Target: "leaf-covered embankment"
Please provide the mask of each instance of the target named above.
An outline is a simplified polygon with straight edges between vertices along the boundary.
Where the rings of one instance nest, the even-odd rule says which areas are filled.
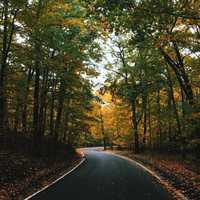
[[[0,200],[18,200],[23,199],[33,193],[39,190],[45,186],[49,184],[64,174],[75,166],[81,161],[82,157],[79,153],[62,147],[62,150],[55,155],[47,155],[35,156],[25,151],[23,152],[23,147],[17,149],[13,146],[8,146],[10,147],[5,148],[0,151]]]

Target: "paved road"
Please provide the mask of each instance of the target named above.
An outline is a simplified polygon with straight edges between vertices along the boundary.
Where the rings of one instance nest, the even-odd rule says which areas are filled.
[[[87,160],[77,169],[69,175],[64,178],[57,183],[41,193],[32,198],[31,200],[172,200],[164,189],[158,184],[155,181],[149,174],[135,164],[111,154],[106,153],[87,149],[85,152]]]

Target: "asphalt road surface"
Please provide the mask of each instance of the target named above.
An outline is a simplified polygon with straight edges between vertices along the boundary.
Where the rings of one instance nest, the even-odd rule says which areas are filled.
[[[152,176],[151,176],[139,166],[129,161],[108,153],[97,151],[93,149],[89,149],[85,150],[86,161],[74,171],[58,182],[42,192],[31,198],[31,200],[172,200],[168,193],[158,184]]]

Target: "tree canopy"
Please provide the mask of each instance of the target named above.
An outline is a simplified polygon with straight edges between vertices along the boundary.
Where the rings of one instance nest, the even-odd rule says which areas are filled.
[[[200,137],[199,132],[200,116],[199,112],[200,78],[199,70],[200,58],[200,25],[199,1],[149,0],[124,0],[118,1],[108,0],[77,0],[73,1],[65,0],[22,0],[18,1],[10,0],[2,0],[0,4],[0,46],[1,50],[0,59],[0,131],[5,147],[9,143],[6,138],[8,134],[21,135],[30,139],[34,146],[46,143],[45,152],[55,148],[60,144],[67,144],[69,148],[84,145],[114,145],[125,145],[139,152],[145,149],[180,152],[184,154],[190,151],[199,156],[200,148]],[[96,63],[107,72],[105,83],[99,90],[91,80],[99,75]],[[37,149],[34,153],[41,153],[42,147]],[[103,42],[108,47],[109,54],[104,48]]]

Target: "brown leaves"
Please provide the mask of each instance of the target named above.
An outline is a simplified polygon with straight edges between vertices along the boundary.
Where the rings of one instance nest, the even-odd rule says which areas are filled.
[[[3,189],[1,189],[0,192],[0,200],[9,200],[9,196],[7,191]]]
[[[199,200],[200,194],[200,164],[189,161],[182,160],[175,156],[170,156],[164,155],[166,156],[160,156],[159,154],[155,155],[134,155],[130,152],[117,152],[117,153],[131,158],[138,161],[154,171],[162,178],[165,187],[175,198],[176,199],[180,199],[180,195],[178,194],[182,194],[185,196],[190,200]]]
[[[67,170],[73,166],[80,158],[80,156],[70,157],[66,157],[66,159],[60,159],[55,162],[49,160],[45,158],[36,158],[30,157],[26,155],[22,155],[21,153],[16,153],[3,150],[0,154],[0,200],[18,199],[22,199],[35,191],[47,185],[51,182],[56,179]]]

